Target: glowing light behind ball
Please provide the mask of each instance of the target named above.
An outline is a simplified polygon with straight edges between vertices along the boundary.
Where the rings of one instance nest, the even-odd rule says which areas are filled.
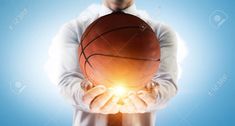
[[[121,86],[115,86],[114,88],[113,86],[114,94],[119,97],[123,97],[126,93],[127,91],[125,87]]]

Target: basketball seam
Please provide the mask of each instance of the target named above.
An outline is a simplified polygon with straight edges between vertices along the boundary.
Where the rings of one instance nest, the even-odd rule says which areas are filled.
[[[110,57],[121,58],[135,60],[139,60],[152,61],[160,61],[160,59],[152,59],[138,58],[131,57],[119,56],[107,54],[98,53],[94,53],[90,55],[87,57],[87,60],[89,60],[89,58],[92,58],[90,57],[98,55]]]
[[[135,28],[138,29],[141,27],[137,26],[122,26],[124,27],[120,27],[113,29],[112,29],[101,34],[89,42],[88,43],[84,48],[85,50],[87,47],[88,46],[94,41],[102,36],[107,34],[113,31],[118,31],[119,30],[131,28],[129,29],[133,28],[134,30]],[[147,30],[150,31],[151,33],[151,30]]]
[[[94,70],[95,70],[91,64],[88,65]],[[112,81],[108,79],[107,80],[112,83]],[[147,75],[151,75],[153,73],[147,74]],[[129,87],[133,87],[134,88],[135,86],[129,86]],[[85,70],[86,70],[86,64],[85,64]],[[94,81],[93,79],[89,78],[90,79]],[[98,71],[99,73],[101,72]],[[143,78],[141,80],[143,80]],[[159,60],[160,61],[160,60]],[[97,71],[97,70],[96,71]],[[146,75],[145,75],[146,76]],[[133,82],[132,82],[133,83]]]
[[[133,60],[146,60],[144,61],[148,60],[146,61],[152,61],[159,62],[160,60],[161,59],[156,60],[146,59],[141,59],[133,58],[118,56],[114,56],[112,55],[102,54],[95,53],[90,55],[87,57],[87,59],[84,64],[84,71],[86,76],[89,77],[87,76],[86,67],[87,65],[86,64],[88,63],[90,67],[94,70],[95,70],[89,61],[89,58],[93,57],[91,56],[99,55],[111,57],[120,58],[127,58]],[[107,79],[108,81],[113,82],[111,80]]]
[[[88,59],[90,58],[86,57],[85,53],[85,49],[93,42],[102,36],[114,31],[116,31],[124,29],[134,28],[138,28],[138,29],[141,27],[137,26],[122,26],[124,27],[120,27],[113,29],[109,30],[99,35],[92,40],[88,42],[88,43],[83,49],[83,43],[81,42],[80,46],[81,44],[81,53],[79,57],[79,63],[80,61],[80,60],[82,53],[85,59],[84,68],[85,75],[87,76],[86,68],[85,67],[87,62],[91,67],[93,67],[89,61]],[[153,31],[149,30],[147,30],[151,32]],[[121,58],[123,57],[118,57]],[[113,57],[115,57],[114,55]]]
[[[84,37],[81,38],[81,41],[79,46],[81,46],[81,53],[79,57],[79,62],[80,62],[80,57],[81,57],[82,53],[85,59],[85,62],[84,65],[86,65],[85,63],[86,63],[87,60],[87,58],[84,52],[85,49],[83,48],[83,44],[82,44],[83,40],[86,38],[89,33],[97,23],[100,22],[100,20],[97,20],[91,24],[92,25],[88,32],[84,35]],[[86,76],[87,76],[86,69],[85,66],[84,66],[84,71]],[[93,66],[89,63],[90,66],[93,68]],[[89,61],[88,62],[89,62]]]
[[[86,51],[85,50],[91,43],[99,38],[104,35],[109,33],[113,31],[121,30],[122,29],[135,28],[141,28],[138,26],[122,26],[124,27],[120,27],[113,29],[109,30],[99,35],[90,41],[89,41],[87,45],[83,48],[82,41],[80,44],[82,48],[82,52]],[[79,55],[79,62],[82,54],[82,53]],[[151,31],[150,29],[149,31]]]
[[[79,63],[82,55],[82,53],[85,59],[84,67],[84,71],[87,78],[88,76],[87,77],[86,67],[87,67],[86,63],[88,63],[90,67],[94,70],[93,66],[92,65],[89,61],[89,58],[96,55],[100,55],[112,57],[121,58],[126,58],[136,60],[150,60],[148,59],[140,59],[128,57],[117,56],[102,54],[92,54],[87,57],[86,57],[85,53],[85,49],[94,41],[101,37],[102,36],[111,32],[114,31],[127,28],[141,28],[138,26],[129,26],[121,27],[113,29],[110,30],[103,33],[99,35],[95,38],[93,40],[89,41],[87,45],[83,48],[83,42],[87,36],[88,36],[90,32],[97,23],[101,21],[99,20],[95,21],[95,22],[90,25],[92,25],[88,32],[83,36],[85,37],[82,37],[80,45],[81,47],[81,53],[79,57]],[[152,30],[147,29],[148,31],[153,32]],[[104,18],[108,15],[104,16],[102,17]],[[155,61],[160,61],[160,59],[159,59]],[[149,25],[146,23],[145,23],[145,24]],[[142,20],[141,18],[140,20]]]
[[[89,28],[89,32],[88,30],[84,36],[83,38],[82,36],[81,42],[85,39],[90,32],[97,23],[101,21],[99,20],[97,20],[90,25],[92,25],[90,29]]]
[[[99,71],[95,70],[91,64],[89,62],[89,66],[94,70],[100,73]],[[86,74],[87,74],[86,71],[86,63],[85,61],[84,68]],[[108,79],[107,79],[111,84],[112,82],[112,81]],[[94,81],[93,79],[89,78],[90,79]],[[87,77],[88,77],[88,76],[87,75]]]

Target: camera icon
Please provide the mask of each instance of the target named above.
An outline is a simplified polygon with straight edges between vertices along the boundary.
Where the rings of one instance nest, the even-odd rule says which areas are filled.
[[[219,28],[228,20],[228,16],[224,11],[220,10],[216,10],[214,11],[213,11],[209,17],[209,22],[211,26],[215,28]]]
[[[20,81],[13,81],[15,82],[11,82],[10,87],[11,91],[17,95],[20,95],[25,89],[27,87],[26,84]]]

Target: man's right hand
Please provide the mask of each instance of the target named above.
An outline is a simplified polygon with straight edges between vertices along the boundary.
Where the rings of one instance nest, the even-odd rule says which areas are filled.
[[[115,96],[112,90],[110,89],[108,89],[102,85],[98,85],[91,88],[86,91],[85,92],[82,99],[84,103],[90,107],[90,111],[94,113],[109,114],[114,114],[119,112],[119,107],[117,103],[118,103],[119,99],[119,97]]]

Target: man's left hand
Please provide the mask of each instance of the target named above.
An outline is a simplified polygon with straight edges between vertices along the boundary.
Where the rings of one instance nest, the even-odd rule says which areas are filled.
[[[120,109],[120,112],[125,113],[143,113],[147,112],[148,109],[156,104],[157,100],[157,97],[159,86],[154,84],[155,83],[151,83],[147,85],[146,84],[146,88],[142,90],[140,90],[136,92],[129,92],[129,96],[123,99],[124,104],[123,105]]]

